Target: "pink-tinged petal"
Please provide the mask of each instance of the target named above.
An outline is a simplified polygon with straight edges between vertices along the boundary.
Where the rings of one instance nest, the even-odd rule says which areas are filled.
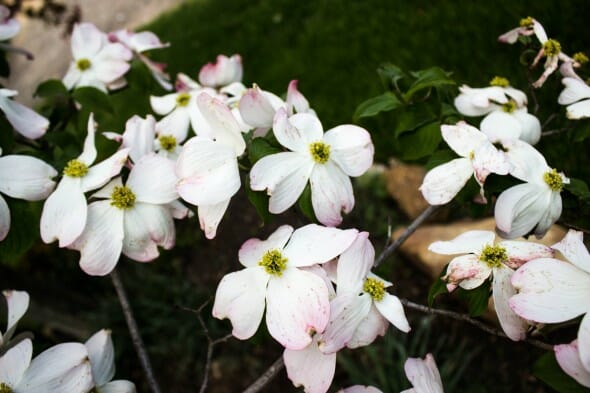
[[[3,20],[3,22],[0,26],[0,41],[2,41],[10,39],[17,35],[20,30],[20,23],[15,19],[12,18],[7,20]]]
[[[336,297],[336,292],[333,283],[329,274],[325,268],[326,264],[321,265],[317,264],[310,266],[302,267],[299,269],[310,272],[316,275],[322,279],[326,285],[329,293],[329,299],[331,300]],[[332,261],[336,261],[334,258]]]
[[[59,239],[59,247],[66,247],[76,240],[84,230],[87,220],[87,202],[80,185],[80,180],[76,178],[72,178],[64,176],[56,189],[45,202],[42,213],[40,223],[41,238],[47,244]]]
[[[103,186],[109,182],[111,178],[120,174],[122,168],[128,160],[129,149],[125,148],[117,151],[113,155],[99,163],[89,168],[88,172],[85,176],[81,178],[81,187],[83,192],[94,190]]]
[[[566,116],[570,119],[578,119],[590,117],[590,100],[586,100],[570,105],[566,109]]]
[[[487,177],[490,173],[494,173],[502,175],[507,175],[512,167],[505,154],[494,147],[491,143],[486,141],[487,142],[483,143],[475,150],[472,162],[475,178],[482,187],[482,196],[483,194],[483,185]]]
[[[110,381],[114,376],[115,372],[114,355],[114,348],[111,336],[111,331],[103,329],[96,333],[89,339],[85,343],[92,370],[92,375],[97,386],[103,385]]]
[[[88,360],[88,353],[85,346],[80,343],[66,343],[56,345],[46,350],[32,360],[30,365],[19,384],[17,391],[40,393],[54,392],[73,393],[85,392],[91,389],[93,385],[92,380],[91,366]],[[82,369],[77,367],[82,366]]]
[[[112,381],[108,383],[97,388],[98,393],[136,393],[136,389],[135,385],[131,382],[126,380],[115,380],[117,381]]]
[[[330,310],[329,293],[323,279],[310,272],[288,267],[280,276],[274,276],[269,280],[266,298],[267,305],[266,322],[269,333],[280,343],[288,349],[299,350],[304,348],[311,343],[313,332],[322,332],[328,323]]]
[[[3,97],[0,97],[0,108],[5,114],[7,119],[17,132],[29,139],[37,139],[45,134],[49,126],[49,120],[39,114],[33,110],[11,99]]]
[[[329,261],[344,252],[353,243],[357,236],[358,232],[356,229],[349,229],[345,230],[334,228],[325,227],[315,224],[309,224],[294,231],[287,245],[284,249],[283,255],[289,260],[289,266],[301,267],[324,263]]]
[[[312,204],[315,214],[319,222],[328,226],[338,226],[342,221],[342,213],[347,214],[353,209],[355,201],[351,181],[347,174],[342,171],[333,161],[329,160],[324,164],[319,164],[315,165],[310,177]]]
[[[295,113],[304,113],[310,111],[310,106],[308,101],[303,94],[297,88],[298,80],[293,80],[289,83],[286,100],[289,112],[291,115]]]
[[[132,57],[132,52],[122,44],[118,43],[111,43],[106,45],[105,45],[93,60],[93,69],[98,80],[108,84],[115,81],[120,78],[130,69],[130,65],[127,63]]]
[[[4,355],[0,357],[0,381],[1,381],[13,389],[18,385],[21,380],[31,361],[33,349],[31,340],[28,337],[15,346],[7,351]]]
[[[267,290],[267,286],[270,276],[265,272],[263,268],[256,266],[225,275],[219,284],[216,293],[212,313],[215,318],[222,319],[229,318],[233,327],[232,333],[237,339],[244,340],[250,338],[255,334],[262,319],[265,306],[265,297]]]
[[[520,140],[511,140],[509,141],[503,141],[502,144],[507,151],[505,153],[512,166],[510,173],[513,176],[522,181],[545,185],[542,178],[543,173],[550,170],[542,154],[529,144]]]
[[[352,125],[342,125],[327,131],[324,136],[324,140],[330,147],[330,156],[348,176],[356,177],[361,175],[367,171],[373,163],[374,147],[369,133],[364,129],[360,127]]]
[[[146,203],[136,203],[134,207],[125,212],[124,223],[124,228],[125,236],[123,240],[123,247],[122,252],[129,257],[135,260],[142,262],[150,261],[158,257],[159,253],[157,247],[159,245],[166,249],[172,248],[175,243],[175,229],[172,216],[169,209],[165,206]]]
[[[531,260],[541,258],[551,258],[554,256],[554,252],[552,248],[539,243],[520,241],[501,241],[498,245],[506,249],[508,260],[504,262],[509,268],[517,269],[525,263]]]
[[[528,326],[527,322],[518,316],[509,306],[509,298],[516,294],[516,290],[511,283],[511,278],[514,272],[509,268],[502,265],[498,268],[493,268],[493,281],[492,292],[495,310],[502,329],[511,340],[518,341],[525,339]]]
[[[269,127],[273,126],[273,119],[276,110],[271,103],[267,95],[255,84],[252,88],[248,89],[242,96],[239,102],[239,111],[242,118],[245,123],[254,128]]]
[[[322,335],[319,345],[320,350],[326,354],[335,353],[346,346],[353,336],[359,325],[370,311],[372,302],[370,296],[366,294],[359,295],[358,293],[347,292],[340,293],[330,302],[330,318],[325,330]]]
[[[8,206],[4,198],[0,194],[0,241],[4,240],[8,234],[10,227],[11,222],[10,211]]]
[[[129,175],[127,182],[127,186],[134,192],[137,202],[141,202],[155,204],[164,204],[169,203],[178,198],[178,194],[176,190],[177,179],[175,173],[175,163],[167,158],[152,153],[142,157],[134,166]]]
[[[97,154],[97,150],[95,146],[95,136],[97,125],[94,120],[94,116],[92,112],[89,116],[87,126],[87,135],[84,142],[83,151],[77,158],[80,161],[89,166],[95,161]]]
[[[552,248],[561,252],[566,259],[579,268],[589,273],[590,273],[590,255],[583,241],[583,232],[570,229],[564,238],[559,242],[553,245]]]
[[[580,324],[578,332],[578,338],[580,357],[581,361],[584,366],[586,370],[590,371],[590,312],[587,312],[583,318]]]
[[[200,225],[201,230],[205,232],[206,239],[211,239],[215,238],[218,226],[220,223],[229,205],[230,199],[211,205],[202,205],[198,207],[198,214]]]
[[[590,275],[571,264],[551,258],[541,258],[526,263],[515,272],[511,281],[513,286],[520,292],[510,299],[510,306],[517,314],[526,319],[543,323],[556,323],[566,321],[588,312],[588,299],[590,295]]]
[[[293,232],[293,228],[289,225],[283,225],[276,230],[265,240],[261,240],[257,238],[252,238],[248,240],[240,247],[239,254],[239,260],[242,265],[246,267],[256,266],[266,252],[272,250],[282,251],[287,243]]]
[[[73,57],[77,60],[85,58],[92,58],[99,52],[106,40],[105,34],[99,30],[92,23],[80,23],[75,25],[72,33],[71,42]]]
[[[555,355],[556,359],[563,371],[582,385],[586,387],[590,387],[590,371],[585,368],[582,363],[580,358],[578,341],[574,340],[572,343],[559,345],[554,346]]]
[[[124,232],[124,211],[110,205],[110,200],[93,202],[88,207],[88,212],[87,223],[84,231],[76,241],[69,246],[81,252],[80,266],[87,274],[92,275],[104,276],[111,272],[116,265],[120,256],[123,244]]]
[[[273,133],[281,145],[292,151],[307,153],[309,150],[309,144],[305,137],[300,130],[290,123],[287,112],[284,108],[280,108],[277,112],[272,123]]]
[[[469,254],[454,258],[448,265],[445,276],[441,278],[447,282],[447,288],[450,292],[458,285],[466,290],[470,290],[478,287],[489,277],[493,270],[485,263],[479,260],[478,256],[473,254]]]
[[[150,104],[153,110],[156,114],[163,115],[167,115],[175,109],[177,105],[177,101],[178,93],[172,93],[160,97],[154,96],[150,96]]]
[[[308,143],[308,144],[313,142],[322,141],[323,137],[323,128],[321,123],[319,119],[315,115],[307,113],[299,113],[290,117],[289,120],[292,126],[296,127]]]
[[[355,385],[341,390],[337,393],[383,393],[382,391],[374,387],[370,386]]]
[[[255,163],[250,172],[250,187],[254,190],[260,191],[267,190],[267,194],[270,195],[269,204],[269,211],[274,214],[279,214],[285,211],[295,203],[303,191],[314,167],[314,163],[308,156],[293,152],[284,152],[266,156]]]
[[[150,50],[164,48],[169,46],[169,43],[162,43],[160,39],[153,32],[147,31],[137,33],[133,33],[130,38],[130,45],[133,50],[139,53]]]
[[[521,123],[516,119],[514,115],[501,111],[495,111],[490,113],[484,118],[480,124],[480,129],[488,138],[493,143],[503,140],[510,139],[518,139],[521,135],[522,130]]]
[[[483,143],[488,141],[487,136],[474,127],[464,122],[459,122],[455,125],[442,125],[441,130],[442,136],[446,143],[461,157],[467,157]]]
[[[365,280],[374,263],[375,251],[373,246],[368,238],[368,232],[360,232],[349,248],[344,251],[338,260],[337,269],[337,284],[339,293],[350,292],[356,295],[362,291],[362,287]]]
[[[348,343],[347,347],[352,349],[369,345],[379,336],[384,336],[389,326],[389,321],[385,318],[382,315],[378,310],[373,303],[369,312],[365,318],[359,324],[353,336]]]
[[[427,354],[424,360],[417,358],[408,358],[403,366],[407,377],[417,393],[443,393],[443,387],[439,372],[432,354]]]
[[[55,182],[51,178],[57,176],[57,172],[49,165],[37,158],[23,155],[7,155],[0,158],[0,192],[14,198],[23,199],[31,201],[35,201],[45,199],[53,190],[55,186]]]
[[[173,86],[170,81],[170,77],[168,73],[164,72],[167,64],[163,63],[158,63],[153,61],[146,56],[140,53],[138,57],[146,66],[150,71],[152,75],[156,81],[164,90],[169,91],[173,90]]]
[[[438,166],[430,170],[425,176],[422,184],[420,190],[423,196],[430,205],[442,205],[448,203],[454,198],[467,182],[473,174],[473,168],[470,160],[465,158],[458,158],[446,163]]]
[[[398,329],[406,333],[410,331],[411,329],[406,317],[402,304],[399,299],[395,296],[386,292],[382,300],[374,302],[375,306],[382,315]]]
[[[242,68],[241,55],[236,54],[230,57],[222,55],[218,55],[215,63],[208,63],[201,68],[198,78],[200,83],[205,86],[216,87],[227,85],[233,82],[241,82],[243,70]]]
[[[295,387],[303,386],[306,393],[324,393],[328,391],[334,377],[336,364],[336,354],[323,354],[319,349],[315,338],[313,342],[303,349],[299,350],[294,350],[286,349],[283,356],[288,377]]]
[[[209,124],[209,126],[213,129],[215,140],[233,149],[236,155],[239,156],[244,152],[246,145],[241,133],[240,127],[230,110],[227,106],[217,99],[212,97],[206,93],[201,93],[197,98],[197,104],[204,118]]]
[[[564,84],[565,88],[560,94],[558,98],[558,103],[561,105],[568,105],[586,98],[590,98],[590,87],[583,81],[575,78],[567,77],[562,79],[562,83]]]
[[[541,219],[548,207],[551,196],[551,192],[531,183],[523,183],[512,187],[501,193],[496,202],[494,215],[495,217],[497,229],[504,238],[512,239],[526,234],[533,230],[533,229]]]
[[[176,163],[176,174],[179,179],[177,186],[178,194],[186,201],[195,205],[214,205],[230,199],[238,190],[241,184],[238,165],[234,150],[222,144],[200,137],[193,137],[184,145]]]
[[[532,114],[528,113],[525,110],[514,112],[514,117],[519,121],[522,128],[520,139],[532,145],[537,144],[541,137],[541,124],[538,118]]]
[[[447,255],[472,253],[479,254],[486,245],[493,245],[495,237],[495,233],[490,231],[478,230],[472,230],[463,233],[449,241],[437,241],[430,244],[427,250],[440,254]]]
[[[522,30],[522,28],[521,27],[517,27],[503,34],[498,37],[498,41],[503,43],[514,44],[518,39]]]

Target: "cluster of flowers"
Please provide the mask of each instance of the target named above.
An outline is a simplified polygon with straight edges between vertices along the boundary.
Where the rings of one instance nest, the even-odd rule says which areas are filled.
[[[32,359],[33,347],[31,339],[25,334],[18,335],[13,338],[17,324],[29,307],[29,295],[23,291],[8,290],[2,292],[8,304],[8,319],[6,331],[0,335],[0,391],[8,393],[34,393],[38,392],[73,393],[136,393],[136,388],[132,382],[125,380],[111,381],[115,375],[114,349],[110,331],[104,329],[97,332],[83,344],[74,342],[59,344],[49,348]]]

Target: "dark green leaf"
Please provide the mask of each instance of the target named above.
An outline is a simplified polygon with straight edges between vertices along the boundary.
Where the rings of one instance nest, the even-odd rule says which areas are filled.
[[[246,187],[246,191],[248,199],[252,204],[255,208],[257,212],[263,223],[267,223],[272,220],[272,216],[268,209],[268,202],[269,198],[265,191],[252,191],[248,185]]]
[[[432,285],[430,289],[428,295],[428,299],[427,297],[429,307],[432,307],[435,299],[438,295],[448,293],[447,287],[446,286],[446,282],[441,279],[445,274],[447,269],[448,263],[442,270],[438,277]]]
[[[276,153],[281,152],[281,149],[277,147],[272,145],[268,140],[264,138],[259,137],[253,139],[248,147],[248,157],[252,166],[260,159],[265,156]]]
[[[394,121],[395,121],[395,125],[393,129],[395,138],[397,138],[402,134],[417,129],[417,128],[433,121],[437,118],[427,103],[422,103],[416,104],[405,106],[396,111]]]
[[[40,218],[40,204],[19,200],[10,199],[8,202],[11,215],[11,221],[10,230],[6,238],[0,244],[0,262],[4,264],[16,264],[20,259],[35,243],[39,237],[39,232],[38,225]]]
[[[440,130],[440,125],[438,122],[427,124],[419,128],[415,131],[406,133],[397,139],[398,155],[402,160],[416,160],[428,156],[434,152],[438,147],[442,138]]]
[[[80,87],[73,91],[72,96],[83,108],[91,112],[105,112],[110,114],[114,113],[114,109],[110,102],[109,96],[100,90],[93,87]]]
[[[449,149],[445,149],[443,150],[439,150],[433,153],[429,158],[425,165],[425,169],[429,170],[435,167],[446,163],[456,158],[457,158],[457,154],[453,151]]]
[[[298,206],[307,219],[313,222],[318,222],[314,212],[312,203],[311,194],[311,188],[309,182],[305,188],[298,200]]]
[[[567,190],[579,198],[586,201],[590,200],[590,190],[585,182],[580,179],[570,178],[570,183],[564,185],[566,190]]]
[[[356,123],[360,118],[367,117],[371,117],[376,115],[381,112],[390,111],[398,107],[403,104],[399,100],[394,94],[390,92],[386,92],[386,93],[369,99],[360,104],[357,108],[353,116],[353,119]]]
[[[483,284],[476,288],[471,290],[465,290],[459,287],[457,290],[457,293],[460,298],[467,301],[469,310],[469,314],[474,317],[479,316],[485,312],[487,308],[490,295],[491,291],[491,280],[486,280]]]
[[[556,360],[554,352],[548,352],[539,358],[533,367],[533,372],[536,377],[560,393],[586,393],[590,392],[590,389],[586,388],[579,384],[572,378],[563,371]]]
[[[425,70],[418,71],[411,74],[417,78],[405,95],[406,100],[410,99],[415,93],[421,90],[429,88],[442,86],[447,85],[455,85],[455,81],[451,79],[445,71],[438,67],[432,67]]]
[[[400,68],[392,64],[388,63],[379,67],[377,71],[383,82],[386,86],[390,87],[390,83],[396,85],[399,80],[407,77],[407,74]]]
[[[42,83],[38,86],[34,94],[35,97],[39,97],[46,98],[58,96],[66,96],[68,92],[62,81],[53,79],[42,82]]]

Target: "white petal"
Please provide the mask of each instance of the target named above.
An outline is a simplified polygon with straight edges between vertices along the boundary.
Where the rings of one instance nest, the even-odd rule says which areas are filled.
[[[267,127],[271,127],[273,124],[273,117],[275,114],[275,110],[271,104],[267,96],[255,85],[253,88],[249,89],[242,96],[239,103],[239,111],[242,118],[245,123],[254,128]]]
[[[354,177],[360,176],[368,170],[373,163],[374,147],[369,133],[364,129],[360,127],[352,125],[342,125],[327,131],[324,136],[324,140],[330,147],[330,158],[334,160],[347,175]]]
[[[523,108],[521,107],[527,106],[526,105],[528,101],[526,95],[523,91],[516,89],[510,86],[508,86],[503,88],[504,93],[511,98],[516,102],[518,108]]]
[[[375,251],[373,246],[368,238],[368,232],[360,232],[357,237],[349,248],[344,251],[338,260],[337,269],[337,277],[338,293],[351,292],[357,294],[362,290],[363,283],[372,267],[374,263]]]
[[[424,360],[417,358],[408,358],[404,364],[404,368],[406,375],[414,387],[415,391],[418,393],[443,393],[443,387],[439,372],[433,357],[431,354],[427,354]]]
[[[570,229],[564,238],[559,242],[553,245],[552,248],[558,250],[565,256],[567,260],[586,272],[590,273],[590,255],[583,241],[583,232]]]
[[[175,242],[175,232],[173,220],[170,211],[166,206],[156,205],[145,203],[136,203],[134,207],[125,212],[124,221],[124,235],[122,252],[129,257],[137,261],[144,262],[150,261],[158,257],[159,253],[156,245],[160,245],[167,249],[172,248]]]
[[[383,299],[379,301],[375,301],[374,303],[376,307],[383,316],[397,328],[402,331],[407,333],[411,329],[406,317],[403,307],[399,299],[395,296],[385,292]]]
[[[89,168],[88,172],[85,176],[81,178],[81,187],[84,192],[94,190],[103,186],[109,182],[111,178],[120,174],[122,168],[125,164],[129,153],[129,149],[121,149],[105,160]]]
[[[152,153],[142,157],[134,166],[130,173],[126,185],[136,194],[136,201],[155,204],[164,204],[169,203],[178,198],[176,187],[175,163],[167,158]]]
[[[348,214],[354,207],[354,196],[351,181],[347,174],[342,171],[333,161],[329,160],[324,164],[319,164],[315,165],[311,174],[310,179],[312,203],[313,208],[318,221],[327,226],[338,226],[342,221],[342,213]]]
[[[568,105],[586,98],[590,98],[590,87],[583,81],[575,78],[567,77],[562,79],[562,83],[564,84],[565,88],[560,94],[558,98],[558,103],[561,105]]]
[[[520,292],[510,299],[510,307],[523,318],[542,323],[556,323],[569,320],[587,312],[588,308],[587,300],[590,295],[590,275],[568,263],[554,259],[546,258],[540,258],[526,263],[515,272],[511,280],[512,285]]]
[[[537,184],[544,184],[542,179],[543,173],[551,169],[547,165],[546,161],[542,154],[529,144],[523,141],[518,140],[502,141],[503,146],[507,150],[506,154],[512,166],[510,174],[515,177],[526,182],[533,182]]]
[[[583,318],[580,324],[578,332],[578,338],[580,357],[581,361],[584,366],[586,370],[590,371],[590,312],[587,312]]]
[[[110,381],[114,376],[115,372],[114,355],[114,348],[111,336],[111,331],[103,329],[96,333],[89,339],[85,343],[92,370],[93,378],[97,386],[103,385]]]
[[[512,285],[510,281],[514,271],[502,265],[498,268],[493,268],[493,298],[495,310],[502,329],[511,340],[516,341],[523,340],[526,336],[526,332],[528,328],[528,324],[513,311],[509,305],[509,298],[516,294],[516,290]]]
[[[229,205],[230,199],[211,205],[202,205],[198,207],[198,214],[200,225],[201,230],[205,232],[207,239],[211,239],[215,238],[218,226],[224,215]]]
[[[496,202],[494,213],[497,227],[503,237],[511,239],[527,234],[535,227],[547,209],[551,197],[551,193],[532,183],[523,183],[512,187],[501,193]]]
[[[135,385],[131,382],[126,380],[116,380],[99,387],[96,387],[98,393],[136,393],[136,389]]]
[[[156,114],[163,115],[167,115],[175,109],[177,105],[177,98],[180,93],[172,93],[164,96],[158,97],[154,96],[150,96],[150,104],[153,110]]]
[[[382,391],[374,387],[370,386],[355,385],[350,387],[340,390],[342,391],[338,391],[338,393],[383,393]],[[406,390],[400,393],[412,393],[410,392],[414,389],[410,389],[410,391]]]
[[[288,225],[283,225],[276,230],[265,240],[254,238],[248,240],[240,247],[239,254],[239,260],[242,265],[249,267],[257,265],[267,251],[272,250],[282,251],[293,232],[293,228]]]
[[[513,114],[521,124],[522,130],[520,135],[520,139],[534,146],[540,140],[541,136],[541,123],[537,117],[525,111],[518,111]]]
[[[31,361],[33,349],[31,340],[28,337],[15,346],[7,351],[4,355],[0,357],[0,381],[1,381],[14,389],[18,385],[22,378]]]
[[[314,142],[318,141],[322,141],[323,137],[323,128],[320,121],[317,117],[312,114],[306,113],[299,113],[294,115],[289,118],[289,122],[295,127],[299,130],[300,134],[304,137],[308,144]]]
[[[4,21],[0,26],[0,41],[2,41],[10,39],[17,35],[20,30],[20,23],[15,19],[11,18]]]
[[[441,130],[442,136],[446,143],[461,157],[467,157],[484,142],[488,141],[487,136],[474,127],[464,122],[460,122],[455,125],[442,125]]]
[[[358,233],[356,229],[341,230],[341,229],[325,227],[314,224],[309,224],[294,231],[287,245],[284,250],[283,254],[289,261],[289,266],[301,267],[324,263],[329,261],[344,252],[353,242],[356,238]]]
[[[265,306],[265,297],[267,290],[267,285],[270,276],[260,267],[256,266],[225,275],[219,284],[216,293],[212,313],[215,318],[222,319],[229,318],[233,327],[232,334],[237,338],[243,340],[247,339],[253,336],[261,322]]]
[[[480,261],[478,256],[473,254],[469,254],[454,258],[448,265],[445,276],[442,279],[447,282],[447,289],[451,291],[458,285],[463,288],[469,290],[479,287],[490,275],[492,271],[488,265],[481,261]]]
[[[8,206],[4,198],[0,194],[0,241],[4,240],[8,234],[10,227],[11,222],[10,211]]]
[[[27,107],[19,103],[8,98],[0,97],[0,108],[5,114],[7,119],[14,128],[18,132],[25,137],[31,139],[35,139],[39,138],[45,134],[49,126],[49,120]]]
[[[498,245],[505,248],[508,255],[508,260],[504,263],[511,268],[515,269],[519,267],[530,260],[541,258],[552,258],[554,255],[552,248],[541,244],[528,241],[501,241]]]
[[[27,292],[23,291],[10,290],[6,290],[2,292],[6,299],[8,309],[7,326],[6,330],[5,339],[10,338],[10,333],[15,327],[18,322],[26,312],[29,306],[29,296]]]
[[[81,77],[82,73],[78,68],[75,62],[71,62],[69,67],[67,71],[62,80],[63,84],[68,90],[72,90],[78,84]]]
[[[299,91],[297,87],[298,81],[293,79],[289,84],[287,94],[287,98],[286,100],[291,114],[295,113],[302,113],[307,112],[311,109],[308,101],[303,94]]]
[[[328,323],[330,307],[328,290],[323,279],[310,272],[288,267],[280,276],[273,276],[269,281],[266,299],[267,303],[266,322],[269,334],[285,347],[289,349],[299,350],[304,348],[311,343],[313,332],[322,332]]]
[[[45,199],[55,187],[55,182],[50,179],[57,176],[57,172],[52,167],[41,160],[33,157],[21,155],[7,155],[0,158],[0,192],[15,198],[35,201]]]
[[[473,174],[473,168],[470,160],[465,158],[459,158],[438,166],[430,170],[425,176],[422,184],[420,190],[423,196],[430,205],[442,205],[447,203],[453,199],[463,187]]]
[[[334,377],[336,365],[336,354],[325,355],[319,350],[315,341],[302,350],[294,350],[286,349],[283,356],[288,377],[296,387],[303,386],[306,393],[324,393],[328,391]]]
[[[99,198],[110,199],[114,191],[115,186],[116,187],[120,187],[123,185],[122,182],[122,178],[120,177],[116,177],[99,190],[95,192],[95,193],[91,195],[91,198]]]
[[[562,201],[560,192],[552,191],[547,194],[549,198],[544,207],[544,211],[534,231],[535,236],[539,239],[545,236],[545,235],[549,230],[552,225],[558,220],[561,215],[562,211]]]
[[[307,152],[309,144],[302,132],[291,123],[285,108],[280,108],[276,113],[272,122],[273,132],[280,144],[292,151],[303,152]]]
[[[92,113],[89,116],[87,127],[87,135],[84,142],[83,152],[76,158],[79,160],[89,166],[93,163],[97,155],[97,151],[95,145],[95,135],[97,126],[94,121],[94,117]]]
[[[501,111],[494,111],[487,115],[480,124],[480,129],[489,139],[493,143],[503,140],[510,139],[517,139],[521,136],[522,128],[521,123],[516,119],[514,115]]]
[[[371,344],[378,336],[384,336],[389,326],[389,321],[382,316],[373,303],[369,312],[365,318],[359,324],[353,336],[350,340],[347,345],[348,348],[357,348]]]
[[[479,254],[486,245],[493,245],[495,237],[495,233],[490,231],[478,230],[472,230],[463,233],[449,241],[437,241],[429,245],[428,250],[440,254],[447,255],[473,253]]]
[[[512,167],[505,154],[494,147],[491,143],[486,141],[487,142],[483,143],[475,150],[472,162],[474,173],[476,179],[482,188],[481,192],[483,196],[483,185],[487,176],[491,173],[505,175],[509,173]]]
[[[579,347],[577,341],[574,341],[570,344],[563,344],[554,346],[555,355],[556,359],[563,371],[582,385],[586,387],[590,387],[590,372],[582,364],[579,354]]]
[[[147,115],[145,120],[140,117],[135,115],[127,121],[125,126],[125,130],[122,136],[123,140],[122,147],[130,149],[129,156],[134,162],[138,161],[140,157],[154,151],[154,141],[156,129],[156,124],[155,119],[152,115]]]
[[[75,59],[92,58],[101,48],[106,38],[103,32],[99,30],[92,23],[80,23],[74,25],[71,40],[72,51]]]
[[[234,150],[236,156],[240,156],[244,152],[246,145],[241,133],[240,127],[238,123],[227,106],[220,101],[212,97],[206,93],[201,93],[197,99],[197,104],[206,122],[208,122],[214,133],[215,140],[224,145]]]
[[[566,114],[569,119],[578,119],[590,117],[590,100],[586,100],[570,105],[566,109]]]
[[[123,222],[123,218],[124,214],[122,210],[110,205],[110,200],[93,202],[88,207],[88,213],[87,224],[83,232],[80,236],[70,247],[80,251],[81,255],[79,265],[88,275],[98,275],[102,276],[111,272],[116,265],[121,253],[124,235]]]

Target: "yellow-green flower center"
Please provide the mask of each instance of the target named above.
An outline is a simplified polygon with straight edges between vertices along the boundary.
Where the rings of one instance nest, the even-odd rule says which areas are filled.
[[[183,92],[180,92],[176,98],[176,101],[177,105],[182,107],[187,106],[191,98],[191,95],[187,93]]]
[[[487,264],[491,268],[500,267],[503,262],[507,261],[508,257],[507,252],[505,248],[497,245],[494,246],[490,245],[486,245],[480,254],[479,259]]]
[[[573,55],[573,60],[577,62],[581,65],[586,63],[590,60],[586,54],[582,52],[578,52]]]
[[[318,142],[314,142],[309,145],[309,149],[311,154],[314,161],[321,164],[325,164],[329,160],[330,156],[330,146],[323,142],[319,141]]]
[[[67,176],[77,178],[84,177],[88,172],[88,166],[84,163],[76,159],[74,159],[69,161],[63,171],[63,174]]]
[[[507,113],[510,113],[514,112],[517,108],[517,103],[513,100],[509,100],[509,101],[502,105],[502,110]]]
[[[13,392],[12,388],[3,382],[0,382],[0,393],[11,393]]]
[[[561,176],[557,171],[556,169],[552,169],[552,170],[544,173],[543,175],[543,179],[552,191],[561,191],[563,188],[563,180]]]
[[[177,144],[176,138],[174,136],[170,135],[161,135],[158,139],[162,148],[163,149],[169,152],[173,151],[175,148]]]
[[[281,276],[283,271],[285,270],[288,259],[282,256],[281,251],[274,249],[266,252],[258,263],[258,265],[264,267],[267,273],[271,275]]]
[[[364,283],[363,288],[364,292],[368,293],[374,301],[381,301],[384,297],[386,292],[385,290],[385,286],[384,282],[376,279],[371,278],[367,278]]]
[[[472,151],[470,151],[468,156],[470,160],[473,160],[475,156],[473,149]]]
[[[129,209],[133,207],[135,203],[136,197],[130,188],[126,186],[115,186],[111,195],[111,205],[116,207],[120,209]]]
[[[522,18],[520,21],[520,27],[533,27],[534,23],[533,17],[529,16],[525,18]]]
[[[543,49],[546,56],[554,56],[558,55],[561,51],[561,45],[558,41],[553,39],[548,39],[543,45]]]
[[[490,86],[508,87],[510,85],[508,79],[503,77],[497,76],[496,76],[489,82]]]
[[[84,71],[90,68],[92,64],[89,59],[85,58],[81,58],[83,59],[79,59],[76,63],[76,67],[81,71]]]

